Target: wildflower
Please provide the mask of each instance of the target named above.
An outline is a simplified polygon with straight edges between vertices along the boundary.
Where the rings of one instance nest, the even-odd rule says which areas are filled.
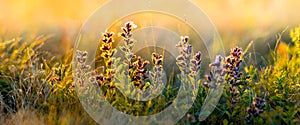
[[[225,58],[224,61],[224,66],[225,74],[227,74],[226,80],[229,84],[230,93],[231,97],[231,103],[233,104],[239,101],[240,100],[239,96],[240,92],[237,88],[240,86],[238,85],[243,85],[247,84],[247,83],[246,79],[250,78],[249,76],[245,76],[240,70],[241,63],[243,62],[242,58],[243,54],[243,52],[242,48],[236,47],[232,49],[231,50],[230,55]]]
[[[121,26],[122,31],[124,31],[119,34],[124,40],[124,45],[122,46],[120,46],[120,50],[125,54],[125,58],[123,62],[124,64],[128,66],[128,71],[124,71],[123,73],[124,75],[129,77],[135,86],[140,88],[141,89],[146,85],[145,81],[148,80],[147,71],[146,67],[149,63],[149,61],[145,60],[144,60],[140,57],[136,56],[132,51],[132,50],[134,46],[134,39],[132,39],[133,33],[132,35],[132,31],[136,28],[137,28],[137,25],[130,21],[131,22],[126,22],[122,28]]]
[[[146,73],[147,73],[147,69],[145,69],[146,65],[150,64],[149,63],[148,61],[144,61],[141,57],[137,57],[139,58],[132,64],[134,64],[134,68],[130,69],[130,70],[132,74],[129,76],[131,76],[131,80],[133,81],[135,86],[140,87],[141,90],[145,84],[145,82],[143,81],[148,80],[148,77]]]
[[[132,38],[132,34],[133,36],[132,31],[136,28],[138,27],[132,22],[126,22],[122,28],[121,26],[121,28],[123,32],[118,35],[122,36],[124,39],[124,41],[125,45],[120,47],[121,50],[128,55],[128,54],[130,55],[132,54],[133,56],[133,53],[131,52],[133,48],[134,44],[134,40]],[[131,58],[131,56],[127,56],[130,57],[128,58],[127,59]]]
[[[76,58],[78,62],[82,64],[86,62],[87,54],[87,53],[88,52],[84,51],[77,50],[76,53]]]
[[[230,77],[228,78],[228,82],[229,80],[231,84],[236,84],[240,83],[237,81],[242,78],[243,73],[239,71],[240,67],[241,64],[243,60],[242,61],[241,57],[243,53],[243,50],[240,48],[237,47],[232,49],[231,50],[230,56],[226,57],[225,60],[225,68],[227,73]]]
[[[113,43],[114,41],[112,37],[114,34],[114,32],[110,32],[104,31],[106,32],[102,34],[103,38],[102,39],[103,42],[109,44],[109,43]]]
[[[202,60],[201,59],[201,53],[199,50],[193,57],[190,62],[192,66],[190,68],[190,72],[191,70],[190,76],[195,77],[199,75],[198,72],[199,74],[200,69],[200,65]]]
[[[161,55],[156,54],[158,53],[153,53],[152,56],[152,61],[155,66],[161,65],[161,64],[163,60],[163,56]]]
[[[86,74],[90,68],[90,66],[86,64],[87,57],[87,53],[88,52],[84,51],[77,50],[76,53],[76,58],[75,56],[76,62],[75,66],[79,68],[76,68],[75,75],[75,79],[76,83],[79,83],[80,87],[81,85],[82,87],[85,80]]]
[[[150,75],[151,79],[154,79],[152,80],[156,83],[162,83],[163,81],[162,82],[163,72],[163,65],[162,67],[163,56],[156,53],[153,53],[152,56],[152,62],[154,65],[153,71],[150,71]]]
[[[84,84],[85,80],[88,80],[88,82],[94,85],[103,85],[107,81],[106,76],[105,76],[102,74],[103,73],[99,74],[95,71],[89,71],[91,66],[86,64],[86,60],[88,55],[88,53],[84,51],[77,50],[76,53],[76,58],[78,63],[74,64],[79,68],[76,68],[74,76],[75,78],[75,83],[79,83],[80,86],[83,86],[83,82]]]
[[[205,75],[207,82],[204,82],[204,85],[210,88],[215,88],[217,87],[217,83],[223,83],[224,81],[225,70],[223,68],[223,61],[222,63],[223,57],[219,55],[217,55],[213,63],[209,65],[211,68],[210,74],[209,75]]]
[[[120,34],[122,37],[129,38],[132,36],[132,32],[131,31],[136,28],[137,28],[137,25],[136,25],[131,21],[127,22],[126,22],[124,27],[121,27],[121,29],[125,32],[123,32]],[[127,42],[129,42],[128,40]]]
[[[102,34],[102,38],[103,37],[100,42],[101,44],[101,45],[100,49],[102,53],[101,52],[101,57],[104,58],[106,65],[106,67],[110,67],[112,63],[112,58],[114,54],[116,51],[116,49],[113,49],[112,45],[114,41],[115,40],[111,37],[115,34],[113,32],[109,32],[105,31],[106,32]]]
[[[181,37],[181,41],[179,41],[179,42],[176,46],[178,49],[180,53],[179,57],[178,55],[176,59],[177,62],[176,62],[179,67],[179,69],[180,69],[182,73],[186,75],[190,73],[189,66],[189,64],[191,56],[192,48],[190,44],[188,43],[189,37],[187,36],[183,36],[185,37]]]
[[[247,107],[247,113],[248,113],[246,117],[247,123],[253,123],[253,120],[252,122],[251,117],[257,117],[265,111],[265,99],[259,98],[261,97],[256,97],[255,100],[250,107]]]
[[[111,84],[114,82],[115,67],[111,64],[114,64],[114,61],[117,59],[112,56],[116,53],[116,49],[113,48],[112,45],[114,42],[113,35],[115,34],[112,32],[104,31],[106,32],[102,34],[102,38],[103,37],[100,42],[101,44],[101,45],[100,49],[102,53],[101,52],[101,57],[104,59],[106,68],[105,73],[106,73],[105,75],[101,74],[93,77],[92,80],[99,80],[99,85],[103,85],[107,84],[110,88],[115,88],[115,86]]]
[[[127,66],[128,64],[129,69],[131,69],[137,66],[135,65],[137,64],[132,64],[132,60],[136,59],[137,57],[136,55],[132,53],[132,49],[134,45],[134,40],[130,37],[132,37],[132,33],[133,29],[137,27],[133,22],[126,22],[122,28],[121,26],[122,31],[124,31],[119,34],[119,35],[123,37],[124,41],[124,46],[120,46],[120,48],[125,55],[125,59],[124,62]],[[128,71],[124,71],[125,76],[126,75],[129,75],[129,72]]]
[[[97,75],[95,77],[97,82],[98,80],[100,84],[97,85],[101,85],[100,86],[104,84],[106,79],[105,80],[105,76],[103,74]]]

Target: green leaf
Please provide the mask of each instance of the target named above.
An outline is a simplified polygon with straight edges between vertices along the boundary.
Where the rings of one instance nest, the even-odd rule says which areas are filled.
[[[227,114],[229,118],[231,117],[231,113],[228,111],[224,112]]]
[[[228,125],[228,120],[226,119],[223,120],[223,125]]]

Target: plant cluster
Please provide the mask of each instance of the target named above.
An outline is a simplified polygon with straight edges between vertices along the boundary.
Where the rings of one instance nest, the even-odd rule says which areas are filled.
[[[124,44],[118,48],[113,48],[115,33],[106,31],[102,35],[102,37],[99,42],[99,54],[103,61],[103,66],[97,67],[93,70],[88,62],[89,58],[88,53],[83,50],[76,50],[74,57],[72,52],[64,56],[60,59],[41,49],[44,42],[52,36],[41,37],[34,39],[27,39],[17,38],[10,40],[4,40],[0,42],[0,56],[3,60],[0,63],[0,119],[1,123],[14,124],[21,124],[26,118],[30,119],[33,117],[24,117],[18,116],[32,114],[40,123],[53,124],[92,124],[94,122],[84,111],[77,97],[75,86],[85,88],[88,82],[104,91],[107,101],[119,110],[123,111],[128,114],[139,115],[149,115],[157,113],[163,110],[172,102],[173,97],[170,93],[176,96],[179,86],[173,81],[168,79],[167,84],[161,95],[150,101],[137,101],[127,98],[124,94],[133,95],[145,91],[150,88],[155,88],[156,85],[162,85],[166,76],[164,72],[164,56],[156,52],[152,53],[150,62],[133,53],[133,49],[135,42],[132,31],[138,27],[132,22],[126,22],[118,36],[123,38]],[[279,48],[270,53],[273,64],[260,69],[246,63],[246,51],[239,47],[232,48],[228,56],[216,56],[215,61],[209,65],[211,69],[210,73],[202,77],[201,69],[202,55],[201,51],[194,53],[193,47],[189,42],[190,38],[187,36],[183,36],[176,46],[180,54],[176,58],[176,63],[179,69],[180,74],[176,74],[168,77],[177,77],[181,83],[193,84],[195,88],[199,84],[199,91],[193,94],[198,95],[192,107],[185,116],[180,120],[178,124],[280,124],[300,124],[300,97],[299,93],[300,89],[300,60],[299,56],[300,48],[300,27],[290,30],[290,36],[292,41],[292,45],[287,45],[279,39],[277,44]],[[224,86],[221,98],[211,115],[205,120],[201,122],[198,118],[205,98],[211,90]],[[121,87],[125,84],[124,91],[119,91],[116,87]],[[117,57],[116,52],[120,52],[124,57]],[[73,75],[72,73],[72,66],[76,67]],[[86,91],[89,89],[78,89],[81,91]],[[284,47],[286,51],[279,49]],[[74,63],[70,63],[74,58]]]
[[[45,123],[52,124],[90,123],[94,122],[92,120],[88,122],[83,120],[89,118],[87,114],[81,114],[82,118],[75,119],[76,115],[74,112],[84,112],[80,105],[74,90],[73,78],[71,72],[72,66],[70,62],[72,61],[72,52],[65,55],[60,59],[43,50],[42,48],[45,42],[53,36],[41,36],[43,37],[29,38],[1,39],[4,41],[0,41],[0,55],[3,59],[0,63],[0,122],[4,124],[41,124]]]
[[[262,114],[265,110],[265,99],[264,99],[257,97],[256,96],[255,100],[250,107],[247,108],[248,115],[246,117],[247,123],[253,123],[253,120],[250,118],[255,117],[256,117],[260,114]]]

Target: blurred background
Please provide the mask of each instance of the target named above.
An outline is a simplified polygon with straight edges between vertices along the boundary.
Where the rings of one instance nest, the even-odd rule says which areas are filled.
[[[209,16],[219,32],[225,44],[225,48],[229,48],[236,45],[245,46],[252,40],[254,40],[254,45],[260,46],[265,44],[265,42],[270,42],[274,41],[275,35],[280,32],[289,27],[291,28],[296,25],[300,24],[300,7],[299,9],[300,1],[298,0],[216,0],[190,0],[196,4]],[[44,34],[51,34],[55,37],[48,42],[49,45],[57,46],[55,48],[49,47],[53,52],[62,53],[59,51],[67,51],[72,47],[80,28],[89,15],[108,0],[0,0],[0,33],[8,37],[24,36],[35,37]],[[60,43],[61,47],[56,45]]]

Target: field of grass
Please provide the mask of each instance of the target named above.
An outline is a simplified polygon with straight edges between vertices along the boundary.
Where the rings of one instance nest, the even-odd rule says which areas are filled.
[[[117,59],[107,55],[114,53],[114,49],[109,49],[112,45],[109,41],[110,37],[109,33],[104,36],[101,44],[99,57],[104,59],[103,63],[107,68],[103,71],[95,71],[99,76],[94,83],[107,93],[105,93],[106,99],[118,109],[130,114],[139,115],[146,115],[156,113],[162,110],[168,102],[173,99],[176,92],[179,86],[176,81],[186,79],[194,79],[195,84],[199,85],[199,89],[196,94],[198,95],[195,102],[188,112],[177,124],[288,124],[300,124],[300,27],[297,27],[285,32],[289,36],[291,41],[282,41],[282,33],[279,33],[277,38],[274,42],[276,47],[270,47],[268,53],[265,53],[263,59],[258,55],[256,56],[252,42],[244,48],[235,47],[230,50],[225,50],[228,52],[226,57],[220,57],[221,60],[215,62],[210,65],[211,71],[215,73],[219,70],[221,78],[214,75],[205,74],[196,66],[200,66],[201,60],[201,54],[197,53],[193,55],[184,49],[188,44],[184,39],[178,45],[182,55],[176,58],[179,72],[188,76],[180,75],[173,75],[172,80],[167,80],[171,83],[174,82],[173,88],[163,92],[164,97],[155,98],[150,104],[143,104],[146,102],[136,102],[122,98],[119,91],[115,91],[114,80],[109,79],[116,67],[112,66]],[[0,123],[7,124],[97,124],[85,111],[82,106],[76,93],[76,87],[87,74],[80,70],[74,71],[80,75],[78,76],[72,72],[72,65],[73,53],[75,58],[86,58],[84,52],[80,52],[74,53],[72,49],[67,50],[67,54],[60,56],[56,56],[43,46],[48,41],[53,39],[51,35],[33,36],[24,36],[7,38],[4,33],[0,35],[0,56],[2,60],[0,62]],[[149,86],[148,80],[140,70],[147,69],[146,65],[153,65],[157,67],[163,67],[161,58],[158,53],[151,56],[153,60],[149,62],[135,58],[126,65],[136,67],[127,72],[128,76],[134,85],[142,90]],[[200,123],[198,117],[209,88],[222,85],[224,88],[221,98],[215,109],[209,117]],[[127,46],[123,46],[123,51],[130,55],[130,48],[131,44],[125,26],[123,37],[125,41],[129,42]],[[192,64],[184,65],[179,58],[190,59]],[[151,78],[159,77],[159,69],[151,74]],[[81,66],[86,65],[84,62],[79,61],[74,66]],[[215,80],[220,84],[210,84]],[[126,55],[126,59],[134,58]],[[129,105],[136,105],[133,109]],[[209,66],[201,65],[204,68]],[[218,67],[219,63],[223,67]],[[155,82],[159,84],[160,80]],[[166,103],[158,103],[163,101]],[[94,76],[87,76],[91,78]]]
[[[101,114],[99,106],[104,100],[120,111],[135,116],[146,116],[160,113],[172,104],[177,106],[170,114],[185,108],[189,109],[177,123],[179,125],[222,124],[227,125],[238,124],[296,125],[300,124],[300,33],[299,0],[253,0],[249,1],[233,0],[189,0],[205,12],[220,34],[225,50],[225,55],[210,58],[201,38],[182,21],[160,13],[137,13],[114,22],[108,31],[102,31],[96,36],[97,40],[90,40],[87,36],[82,47],[74,46],[81,26],[95,10],[110,0],[9,0],[0,0],[0,125],[29,125],[33,124],[66,125],[82,125],[97,124],[101,120],[107,120],[113,124],[121,124],[112,113],[104,108],[101,117],[95,115]],[[184,36],[173,45],[165,42],[168,47],[175,48],[177,55],[158,47],[151,47],[141,48],[136,53],[134,49],[146,44],[153,39],[143,38],[150,35],[139,30],[148,27],[148,23],[167,28]],[[182,100],[188,96],[195,96],[194,103],[190,105],[178,104],[175,100],[181,88],[191,85],[193,89],[183,92]],[[81,48],[88,48],[92,41],[98,46],[95,58],[91,60],[94,54]],[[132,23],[124,24],[127,20],[133,20],[139,26],[133,34],[134,27],[127,27]],[[156,33],[162,41],[169,37],[158,29]],[[151,98],[150,101],[137,100],[146,90],[148,94],[143,94],[142,98]],[[118,11],[112,11],[105,15],[112,18]],[[207,106],[205,102],[208,95],[211,105]],[[157,119],[151,123],[162,122],[166,119]],[[180,5],[175,12],[180,12],[184,5]],[[154,19],[148,20],[149,14]],[[147,96],[153,93],[158,96]],[[137,4],[128,7],[138,7]],[[160,7],[167,7],[161,3]],[[98,19],[101,24],[102,17]],[[91,94],[100,90],[102,92]],[[96,111],[92,114],[93,107]],[[146,0],[150,4],[152,0]],[[206,112],[200,112],[207,108]],[[124,86],[126,82],[129,86]],[[217,101],[215,105],[211,103]]]

